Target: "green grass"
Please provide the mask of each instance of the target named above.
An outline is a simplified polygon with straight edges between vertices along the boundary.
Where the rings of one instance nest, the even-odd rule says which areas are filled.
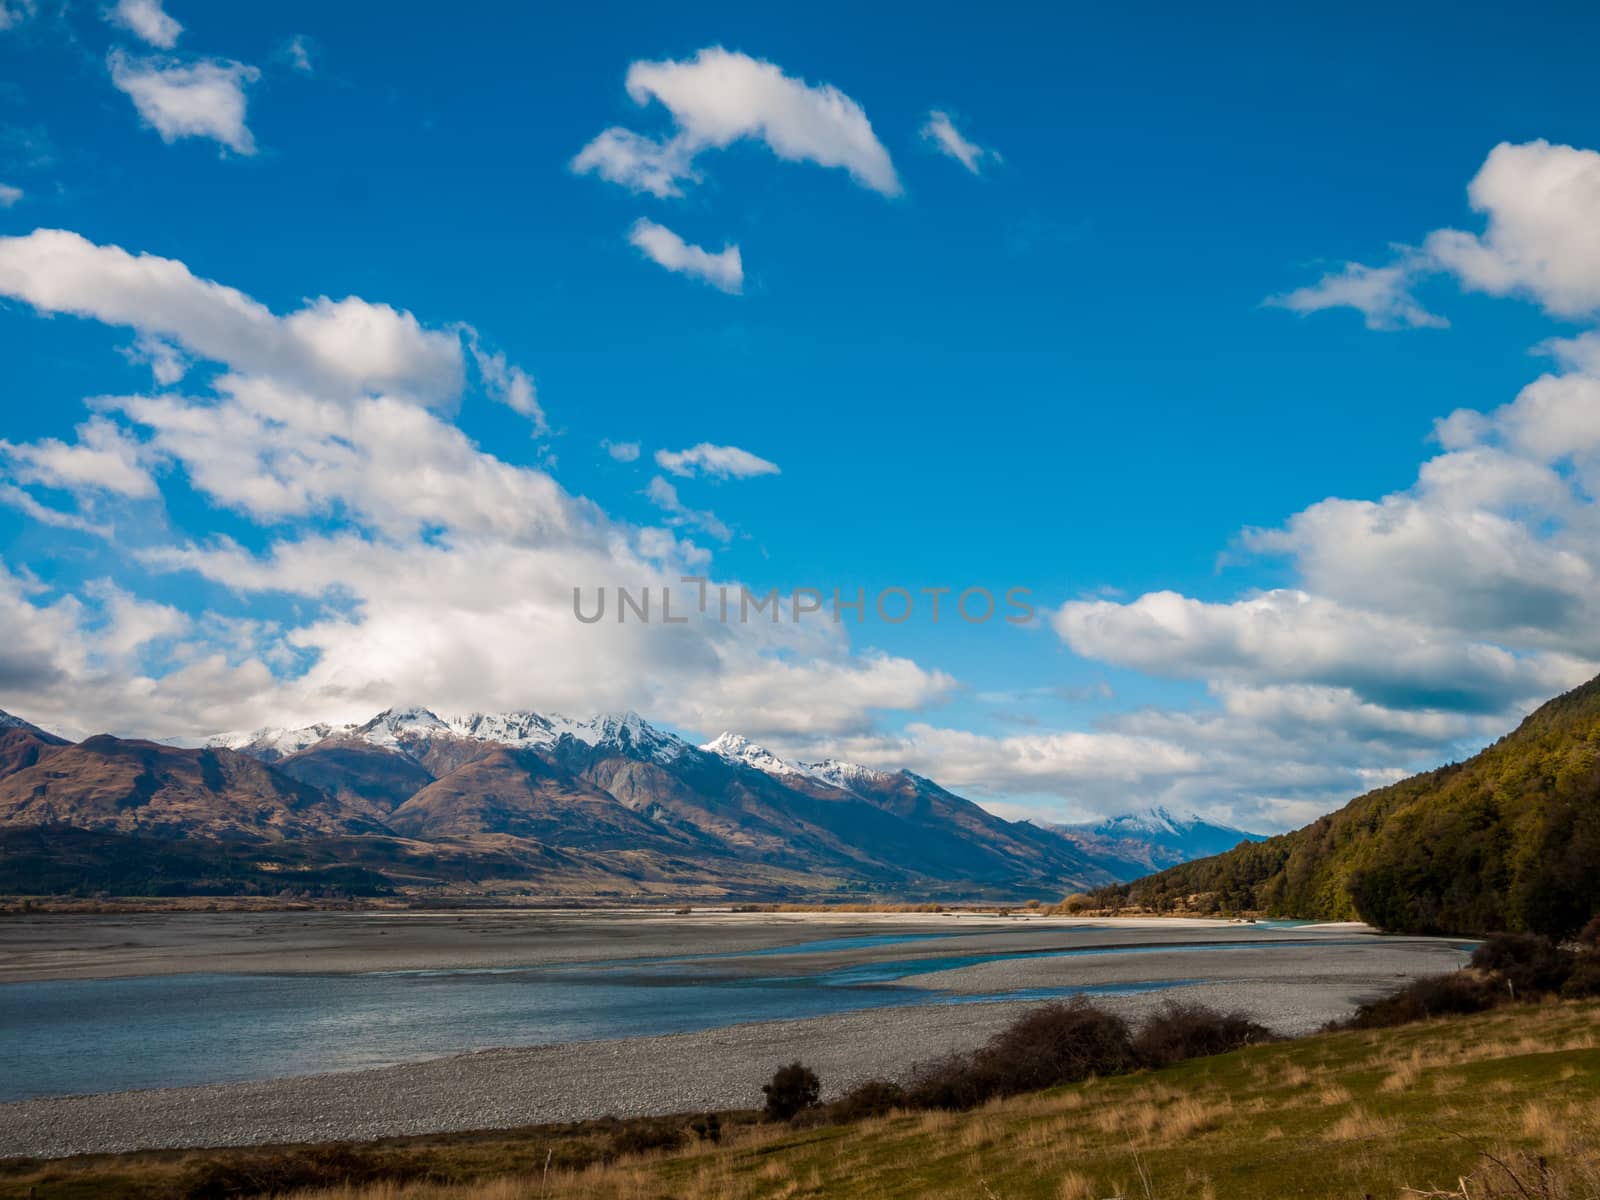
[[[1323,1035],[1000,1101],[970,1113],[902,1113],[856,1125],[803,1128],[750,1124],[732,1126],[721,1145],[705,1143],[583,1167],[573,1147],[606,1136],[590,1126],[385,1142],[393,1167],[386,1181],[296,1194],[300,1199],[399,1200],[676,1197],[680,1200],[829,1197],[1097,1200],[1107,1197],[1172,1198],[1398,1197],[1432,1189],[1478,1198],[1523,1195],[1491,1159],[1510,1165],[1534,1198],[1595,1200],[1600,1186],[1600,1002],[1545,1003],[1389,1030]],[[198,1162],[227,1154],[128,1156],[0,1171],[0,1196],[61,1197],[175,1194]],[[1535,1159],[1548,1158],[1549,1174],[1541,1179]]]

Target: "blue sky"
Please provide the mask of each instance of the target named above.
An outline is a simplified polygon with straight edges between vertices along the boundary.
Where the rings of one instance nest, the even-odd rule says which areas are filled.
[[[1584,337],[1600,299],[1600,163],[1589,50],[1600,16],[1581,6],[1365,5],[1309,15],[1271,6],[964,7],[512,6],[94,4],[6,0],[0,14],[0,597],[18,634],[0,656],[0,707],[63,729],[196,736],[220,728],[365,716],[394,700],[446,708],[634,708],[695,736],[735,727],[796,755],[836,754],[922,770],[1010,813],[1073,817],[1164,802],[1269,830],[1299,823],[1369,785],[1481,745],[1538,700],[1592,674],[1594,358]],[[783,630],[578,628],[560,601],[571,587],[670,582],[686,569],[756,588],[1029,587],[1042,618],[1030,628],[926,620]],[[674,165],[664,185],[633,160],[586,168],[585,149],[612,128]],[[655,455],[732,446],[778,469],[726,477]],[[942,112],[970,163],[925,132]],[[152,373],[154,344],[185,365]]]

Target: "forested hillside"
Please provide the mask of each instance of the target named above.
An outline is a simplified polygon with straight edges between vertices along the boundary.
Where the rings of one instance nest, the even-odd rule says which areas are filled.
[[[1527,930],[1564,937],[1600,911],[1600,682],[1599,678],[1543,705],[1510,734],[1474,757],[1372,792],[1302,829],[1095,893],[1102,904],[1137,903],[1164,910],[1257,911],[1276,916],[1315,919],[1363,919],[1383,929],[1422,933],[1480,933],[1495,930]]]

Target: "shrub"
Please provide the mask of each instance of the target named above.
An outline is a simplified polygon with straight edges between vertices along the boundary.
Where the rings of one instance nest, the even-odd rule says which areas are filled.
[[[991,1039],[974,1057],[980,1073],[993,1078],[996,1094],[1012,1094],[1129,1070],[1136,1065],[1128,1025],[1122,1018],[1091,1005],[1080,997],[1066,1004],[1052,1002],[1028,1013]]]
[[[721,1117],[716,1113],[708,1113],[693,1120],[690,1125],[691,1129],[701,1141],[707,1141],[713,1143],[720,1143],[722,1135]]]
[[[1517,996],[1532,996],[1559,991],[1576,965],[1575,956],[1559,947],[1548,938],[1540,935],[1499,933],[1489,936],[1474,953],[1471,960],[1472,967],[1493,973],[1508,982]]]
[[[1600,951],[1600,914],[1596,914],[1581,930],[1576,939],[1580,945],[1591,951]]]
[[[204,1162],[189,1170],[177,1191],[186,1200],[219,1200],[316,1188],[354,1187],[379,1181],[386,1174],[372,1158],[343,1146],[329,1146],[277,1153],[265,1153]]]
[[[614,1133],[611,1139],[613,1153],[617,1155],[637,1154],[655,1150],[667,1150],[680,1148],[688,1140],[685,1130],[671,1119],[632,1121]]]
[[[1137,1066],[1127,1022],[1078,998],[1069,1003],[1050,1003],[1027,1013],[970,1055],[953,1055],[918,1066],[905,1093],[908,1107],[959,1109],[972,1107],[996,1096],[1011,1095],[1129,1070]]]
[[[765,1110],[768,1117],[775,1120],[790,1120],[803,1110],[817,1105],[820,1097],[820,1081],[815,1073],[798,1061],[778,1069],[770,1082],[761,1088],[765,1097]]]
[[[879,1116],[908,1106],[905,1089],[895,1082],[881,1079],[871,1079],[853,1087],[829,1106],[828,1117],[837,1123],[848,1123]]]
[[[1361,1005],[1352,1018],[1332,1027],[1361,1029],[1382,1028],[1423,1021],[1438,1016],[1476,1013],[1492,1008],[1508,999],[1507,992],[1492,980],[1474,972],[1460,971],[1450,974],[1420,978],[1380,999]]]
[[[974,1063],[974,1056],[958,1053],[916,1064],[904,1093],[906,1107],[917,1109],[963,1110],[977,1106],[992,1096],[991,1082],[981,1076]]]
[[[1224,1013],[1200,1004],[1169,1001],[1143,1021],[1132,1045],[1141,1065],[1158,1067],[1193,1058],[1225,1053],[1248,1045],[1275,1040],[1275,1034],[1242,1012]]]
[[[1582,998],[1600,996],[1600,959],[1592,958],[1585,960],[1575,967],[1561,989],[1561,995],[1568,998]]]

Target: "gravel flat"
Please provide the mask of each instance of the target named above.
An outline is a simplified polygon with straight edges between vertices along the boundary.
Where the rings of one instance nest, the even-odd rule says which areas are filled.
[[[265,920],[258,915],[173,923],[157,919],[37,923],[0,930],[0,952],[19,949],[0,978],[56,978],[189,971],[290,971],[365,970],[710,953],[735,971],[805,973],[837,964],[885,966],[932,955],[955,965],[897,980],[899,986],[925,989],[928,1002],[809,1018],[730,1025],[700,1032],[480,1051],[372,1069],[255,1081],[38,1099],[0,1105],[0,1156],[59,1157],[93,1152],[347,1140],[758,1105],[762,1084],[777,1066],[799,1059],[817,1070],[829,1095],[872,1076],[904,1077],[915,1062],[977,1045],[1038,1000],[992,999],[1018,990],[1110,988],[1095,1000],[1134,1018],[1174,996],[1247,1012],[1286,1036],[1308,1032],[1412,977],[1454,969],[1468,957],[1460,944],[1441,940],[1379,937],[1359,926],[1254,929],[1217,922],[1074,922],[772,917],[660,919],[582,916],[405,920],[336,916],[330,920]],[[872,937],[932,930],[954,935],[929,942],[875,944]],[[962,955],[994,953],[1015,956],[961,966]]]

